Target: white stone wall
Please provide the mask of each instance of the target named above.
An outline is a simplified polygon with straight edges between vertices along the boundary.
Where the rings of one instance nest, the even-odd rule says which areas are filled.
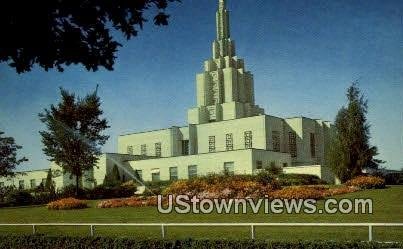
[[[45,181],[47,177],[48,171],[48,169],[42,169],[44,170],[23,171],[25,172],[17,173],[15,177],[0,177],[0,186],[14,186],[18,189],[20,185],[20,181],[23,181],[23,185],[24,185],[23,189],[31,189],[36,187],[40,185],[42,181]],[[34,184],[32,188],[31,184],[31,180],[32,180]]]

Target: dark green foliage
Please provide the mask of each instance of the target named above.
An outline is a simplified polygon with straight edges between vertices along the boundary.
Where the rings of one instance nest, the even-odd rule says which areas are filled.
[[[3,137],[1,136],[5,133],[1,131],[0,132],[0,176],[6,177],[9,176],[14,176],[15,174],[13,171],[16,167],[17,166],[21,163],[28,160],[24,157],[20,159],[17,159],[17,150],[21,149],[22,147],[18,145],[15,144],[15,141],[13,137]]]
[[[47,178],[46,179],[44,188],[46,191],[53,192],[55,191],[55,189],[52,178],[52,173],[51,169],[49,169],[47,174]]]
[[[403,243],[395,243],[357,242],[312,241],[280,242],[257,240],[167,240],[152,239],[146,240],[142,240],[126,238],[90,237],[58,237],[36,236],[0,236],[0,249],[17,248],[48,248],[50,249],[57,248],[61,249],[66,248],[85,248],[89,249],[94,248],[139,248],[147,249],[151,248],[158,249],[178,248],[189,249],[206,249],[215,248],[226,249],[239,248],[250,249],[254,248],[283,249],[302,249],[306,248],[313,249],[366,249],[389,248],[402,248]]]
[[[64,172],[69,173],[75,177],[77,195],[79,188],[79,180],[83,175],[83,171],[92,169],[97,163],[97,158],[101,153],[100,147],[106,142],[109,137],[101,133],[108,127],[106,119],[100,118],[103,113],[100,107],[101,103],[97,94],[97,90],[81,99],[61,88],[61,102],[56,106],[51,104],[50,109],[45,109],[44,112],[39,114],[40,120],[46,125],[47,131],[40,131],[44,146],[43,150],[50,160],[62,167]]]
[[[374,158],[378,154],[377,147],[369,145],[370,134],[369,130],[370,126],[366,118],[368,107],[367,101],[361,93],[355,81],[347,90],[347,98],[348,102],[346,107],[343,106],[339,111],[336,117],[335,122],[336,133],[332,136],[330,148],[327,157],[327,162],[342,182],[344,182],[354,177],[362,174],[362,169],[367,168],[371,168],[376,169],[382,161]]]
[[[274,175],[278,175],[282,173],[282,168],[277,166],[276,166],[275,162],[270,162],[269,168],[268,166],[265,170],[269,172],[270,174]]]
[[[13,190],[6,194],[4,201],[8,206],[20,206],[29,205],[33,203],[33,197],[30,193],[30,192],[23,190]]]
[[[119,186],[122,182],[117,165],[114,165],[111,172],[110,173],[106,175],[104,180],[103,185],[112,187],[115,186]]]
[[[92,189],[84,189],[80,188],[77,196],[75,186],[72,185],[64,187],[63,190],[57,193],[58,198],[65,198],[75,196],[82,199],[101,199],[120,198],[133,196],[137,189],[135,185],[131,184],[121,184],[123,185],[111,186],[99,185]]]
[[[303,174],[282,174],[278,176],[279,185],[284,186],[288,186],[307,185],[314,185],[327,184],[326,182],[315,175]]]
[[[153,13],[153,20],[155,25],[167,25],[169,16],[164,12],[169,3],[177,0],[110,1],[105,0],[93,1],[79,0],[75,1],[67,0],[32,1],[14,0],[2,5],[0,9],[0,29],[4,34],[0,40],[0,62],[6,62],[19,73],[30,71],[34,64],[46,70],[56,67],[59,71],[63,71],[63,66],[68,66],[72,64],[82,64],[86,69],[96,71],[100,66],[112,71],[116,56],[116,52],[121,45],[112,35],[113,29],[122,34],[128,39],[137,36],[139,30],[143,28],[143,24],[147,21],[144,12]]]
[[[166,187],[170,185],[173,181],[159,181],[157,182],[145,182],[145,184],[146,188],[144,193],[143,194],[143,195],[148,196],[152,196],[161,194]]]

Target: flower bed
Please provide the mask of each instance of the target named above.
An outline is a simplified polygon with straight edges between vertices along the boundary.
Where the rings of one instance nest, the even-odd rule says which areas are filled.
[[[377,189],[384,188],[385,186],[385,181],[384,179],[380,177],[370,176],[360,176],[350,180],[345,183],[346,186],[352,186],[357,187],[361,189]]]
[[[47,204],[47,208],[51,210],[63,210],[80,209],[87,208],[88,206],[86,202],[84,201],[73,198],[66,198],[51,202]]]
[[[157,198],[153,196],[154,197],[133,197],[121,199],[113,199],[101,201],[97,203],[97,208],[107,208],[128,207],[138,207],[153,206],[157,206]]]
[[[299,186],[297,187],[287,187],[280,190],[273,191],[270,195],[270,199],[316,199],[316,200],[331,196],[349,193],[355,192],[359,190],[359,189],[355,187],[351,187],[343,186],[335,188],[330,188],[323,186]]]

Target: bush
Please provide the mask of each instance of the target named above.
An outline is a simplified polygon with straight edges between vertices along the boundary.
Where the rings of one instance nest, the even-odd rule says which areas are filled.
[[[137,186],[131,181],[115,186],[105,185],[99,185],[91,189],[79,189],[78,197],[88,199],[104,199],[115,198],[128,197],[133,196],[137,189]],[[62,198],[76,197],[75,192],[75,186],[72,185],[64,187],[62,191],[58,193],[58,196]]]
[[[384,188],[385,186],[385,181],[383,178],[374,176],[359,176],[350,180],[345,183],[346,186],[352,186],[357,187],[361,189],[377,189]]]
[[[0,236],[0,249],[17,248],[38,248],[51,249],[56,248],[60,249],[71,248],[85,248],[89,249],[102,248],[142,248],[146,249],[151,248],[157,249],[174,248],[191,248],[198,249],[217,248],[224,249],[241,248],[250,249],[254,248],[289,249],[300,249],[304,248],[319,249],[367,249],[390,248],[402,248],[403,244],[399,243],[356,242],[314,241],[299,241],[291,242],[283,241],[279,242],[259,240],[172,240],[152,239],[144,240],[125,238],[95,237],[55,237],[26,235],[28,236]]]
[[[15,189],[6,194],[5,199],[4,197],[4,202],[6,206],[20,206],[29,205],[33,203],[33,196],[28,191],[24,190],[19,190]]]
[[[80,209],[87,208],[88,206],[86,202],[84,201],[73,198],[66,198],[51,202],[47,204],[47,208],[51,210],[63,210]]]
[[[281,186],[288,186],[307,185],[316,185],[327,184],[326,182],[315,175],[305,174],[281,174],[278,179]]]

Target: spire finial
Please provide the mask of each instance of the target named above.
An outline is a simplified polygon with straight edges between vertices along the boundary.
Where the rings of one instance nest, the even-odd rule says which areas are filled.
[[[217,13],[217,39],[220,40],[229,38],[230,34],[229,29],[229,18],[228,13],[226,9],[226,0],[219,0],[219,7]]]

